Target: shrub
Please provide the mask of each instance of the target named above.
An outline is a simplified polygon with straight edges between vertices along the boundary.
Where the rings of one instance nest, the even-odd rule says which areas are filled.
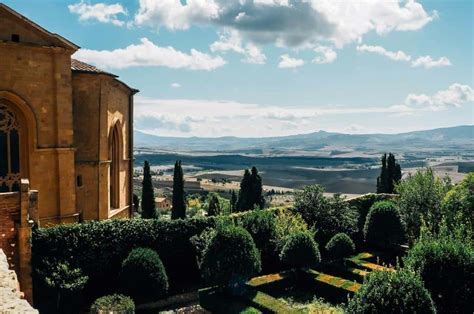
[[[276,270],[275,265],[278,261],[278,255],[276,247],[276,228],[275,217],[271,212],[262,210],[256,210],[242,218],[242,226],[249,232],[253,239],[257,248],[260,250],[261,254],[262,267],[265,271],[267,269]]]
[[[327,243],[326,248],[329,257],[333,259],[339,259],[347,257],[351,255],[355,252],[355,246],[351,238],[347,234],[343,233],[339,233],[332,237],[331,240]]]
[[[166,295],[168,290],[168,278],[166,274],[165,269],[158,254],[154,251],[148,248],[138,248],[131,251],[127,258],[123,261],[120,276],[120,280],[122,289],[126,294],[131,296],[136,301],[152,301],[160,298]]]
[[[284,246],[280,254],[281,261],[289,266],[297,268],[304,267],[313,267],[317,265],[321,260],[320,254],[317,243],[314,240],[311,233],[305,232],[298,232],[293,234],[289,237],[287,242]]]
[[[210,243],[212,239],[215,235],[217,231],[213,228],[207,228],[201,233],[190,238],[190,241],[194,247],[196,252],[196,257],[199,269],[201,267],[203,260],[205,251]]]
[[[364,236],[363,231],[367,215],[370,209],[375,202],[386,200],[390,200],[396,197],[392,194],[381,194],[369,193],[359,197],[353,198],[347,201],[350,206],[356,209],[358,213],[357,228],[357,233],[353,237],[355,243],[359,246],[364,242]]]
[[[474,172],[471,172],[458,184],[453,187],[446,195],[443,200],[442,205],[443,214],[447,222],[449,228],[452,229],[460,223],[465,223],[469,234],[470,232],[469,240],[473,241],[472,235],[474,231]]]
[[[387,314],[394,313],[436,313],[430,294],[424,287],[420,278],[415,274],[406,270],[400,269],[395,272],[377,271],[370,273],[367,279],[355,295],[349,302],[347,309],[347,313],[383,313]]]
[[[135,313],[135,305],[133,301],[130,297],[119,294],[112,294],[114,295],[109,295],[98,298],[92,305],[90,311],[91,314],[108,313],[112,313],[131,314]]]
[[[474,288],[472,284],[474,281],[474,251],[472,246],[450,239],[431,239],[418,242],[409,252],[404,261],[407,267],[419,273],[426,287],[430,291],[439,312],[450,313],[474,313]]]
[[[364,232],[365,240],[369,243],[381,246],[388,246],[398,244],[402,244],[404,241],[404,227],[399,213],[393,202],[389,201],[382,201],[374,204],[371,208],[367,216],[364,228]]]
[[[289,210],[281,208],[276,212],[275,219],[275,238],[277,250],[281,251],[287,240],[290,235],[297,232],[310,232],[308,227],[306,223],[301,216],[301,215],[294,213]]]
[[[318,185],[311,185],[305,187],[302,192],[297,192],[295,196],[295,205],[294,211],[302,216],[308,226],[317,228],[316,239],[320,244],[327,243],[331,237],[340,232],[343,232],[351,235],[357,231],[357,218],[358,214],[356,210],[350,206],[343,197],[337,194],[332,197],[325,197],[323,188]]]
[[[396,191],[399,195],[398,202],[400,213],[405,223],[408,242],[413,244],[419,236],[422,223],[423,220],[431,233],[436,234],[442,218],[441,203],[449,187],[448,183],[441,180],[435,176],[432,169],[418,170],[414,175],[410,175],[396,186]]]
[[[230,226],[223,226],[218,229],[205,251],[202,266],[201,265],[202,276],[206,283],[220,286],[226,288],[237,286],[245,282],[252,276],[261,271],[261,265],[259,253],[251,236],[246,230],[240,227]]]

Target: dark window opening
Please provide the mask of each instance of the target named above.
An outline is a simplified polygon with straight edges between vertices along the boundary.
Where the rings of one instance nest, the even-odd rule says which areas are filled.
[[[78,175],[77,178],[77,185],[78,187],[82,187],[83,183],[82,179],[82,175]]]
[[[14,42],[19,42],[20,40],[20,35],[18,34],[12,34],[11,36],[11,40]]]

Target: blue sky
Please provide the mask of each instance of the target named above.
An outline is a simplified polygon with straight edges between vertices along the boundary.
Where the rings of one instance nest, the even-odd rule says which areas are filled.
[[[297,0],[159,0],[68,1],[58,0],[6,0],[6,4],[49,30],[60,34],[82,47],[75,57],[117,74],[125,82],[141,91],[136,97],[135,125],[140,130],[161,136],[225,136],[230,135],[252,137],[306,133],[321,130],[355,133],[390,133],[474,123],[473,33],[474,9],[471,0],[404,1],[367,0],[361,1]]]

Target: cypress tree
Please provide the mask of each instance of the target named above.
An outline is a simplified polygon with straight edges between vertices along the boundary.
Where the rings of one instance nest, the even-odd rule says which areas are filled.
[[[252,210],[256,205],[263,209],[264,203],[264,199],[262,195],[262,180],[260,176],[256,167],[252,167],[251,172],[247,169],[245,171],[240,186],[239,196],[237,201],[236,210],[239,211]]]
[[[236,210],[237,196],[234,189],[233,191],[232,189],[231,199],[230,201],[231,213],[235,211]]]
[[[400,165],[396,161],[395,156],[390,152],[387,159],[387,154],[382,155],[382,164],[381,173],[377,180],[377,193],[394,193],[394,189],[396,184],[401,180],[401,169]]]
[[[241,211],[250,209],[249,206],[250,201],[249,200],[251,185],[250,173],[248,169],[245,169],[245,171],[242,179],[240,185],[240,189],[236,207],[237,211]]]
[[[155,203],[154,190],[150,171],[150,167],[148,161],[145,161],[143,170],[142,193],[142,200],[141,204],[142,208],[142,218],[148,219],[151,218],[157,218],[157,213],[155,209]]]
[[[212,195],[209,200],[208,212],[208,216],[215,216],[219,215],[221,211],[220,204],[218,197],[216,195]]]
[[[174,168],[173,185],[172,211],[171,219],[184,219],[186,216],[186,206],[184,192],[184,186],[183,171],[181,165],[181,161],[176,161]]]
[[[252,208],[256,205],[261,208],[263,208],[264,204],[264,199],[262,195],[263,190],[261,177],[258,173],[258,171],[256,167],[252,167],[251,172],[252,191],[251,195],[252,203]]]

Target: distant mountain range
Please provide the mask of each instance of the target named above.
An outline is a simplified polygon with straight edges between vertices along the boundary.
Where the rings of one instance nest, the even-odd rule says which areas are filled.
[[[389,150],[394,152],[401,151],[428,151],[433,150],[440,151],[451,150],[474,151],[474,125],[459,126],[395,134],[346,134],[321,131],[312,133],[279,137],[251,138],[227,137],[209,138],[191,137],[187,138],[175,137],[162,137],[148,134],[135,130],[134,135],[134,147],[139,148],[151,148],[159,150],[185,152],[231,152],[263,154],[268,153],[288,153],[327,152],[333,155],[348,153],[356,151],[369,153]]]

